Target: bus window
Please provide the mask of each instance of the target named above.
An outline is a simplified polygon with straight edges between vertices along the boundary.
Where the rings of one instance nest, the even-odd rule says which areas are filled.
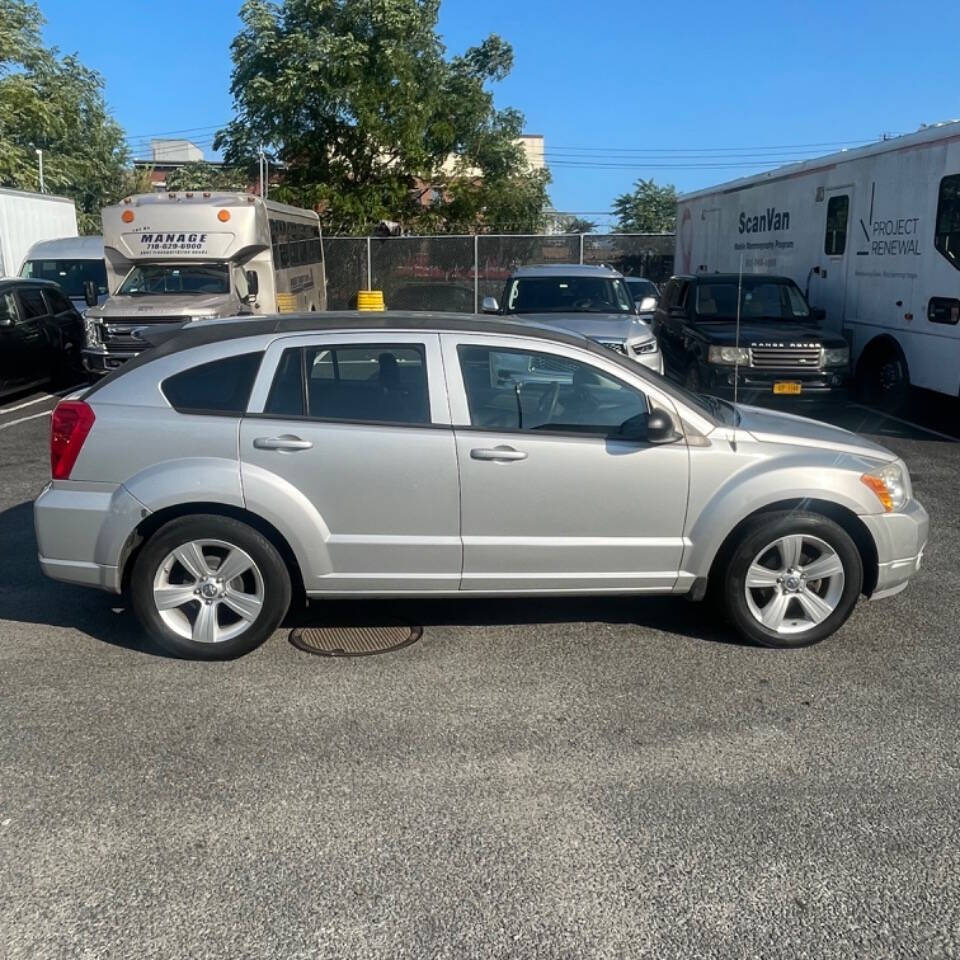
[[[960,300],[950,298],[934,297],[929,300],[928,317],[929,322],[951,325],[957,325],[960,320]]]
[[[849,206],[849,195],[837,195],[830,198],[827,205],[826,224],[824,251],[827,256],[842,256],[845,252]]]
[[[955,268],[960,269],[960,173],[942,178],[940,185],[935,231],[935,247]]]

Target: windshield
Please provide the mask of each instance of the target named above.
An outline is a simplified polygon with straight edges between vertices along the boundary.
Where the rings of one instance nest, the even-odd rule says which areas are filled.
[[[639,300],[648,297],[658,297],[658,292],[657,287],[652,281],[642,278],[628,278],[626,281],[628,285],[630,292],[635,300]]]
[[[630,313],[634,311],[633,299],[627,291],[623,280],[618,278],[587,276],[559,276],[555,277],[530,277],[516,278],[509,282],[504,312],[510,314],[564,312],[569,313]]]
[[[744,277],[742,281],[741,319],[781,319],[786,320],[809,319],[809,308],[801,292],[792,282],[750,277]],[[727,320],[736,318],[738,281],[734,278],[700,283],[696,291],[696,314],[699,319],[708,320],[717,319]]]
[[[48,280],[57,283],[69,298],[84,299],[84,282],[89,281],[95,282],[99,294],[107,294],[107,287],[104,260],[35,259],[25,262],[20,273],[21,277]]]
[[[230,290],[229,269],[226,264],[152,264],[135,267],[127,276],[118,291],[118,295],[144,296],[148,295],[227,294]]]

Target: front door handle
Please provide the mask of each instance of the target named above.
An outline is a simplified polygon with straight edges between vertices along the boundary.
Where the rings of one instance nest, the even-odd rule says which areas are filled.
[[[253,446],[258,449],[285,451],[297,451],[310,449],[313,445],[312,441],[302,439],[293,435],[283,435],[274,437],[261,437],[253,439]]]
[[[476,448],[471,450],[471,458],[476,460],[504,462],[524,460],[528,456],[526,452],[520,451],[505,445],[501,445],[493,448]]]

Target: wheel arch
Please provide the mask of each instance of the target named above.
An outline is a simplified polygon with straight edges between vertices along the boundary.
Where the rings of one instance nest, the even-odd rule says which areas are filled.
[[[870,339],[863,347],[857,360],[856,367],[857,376],[860,377],[866,368],[866,363],[870,361],[876,356],[881,355],[885,352],[894,352],[902,361],[909,382],[909,366],[904,348],[896,337],[891,332],[886,332],[877,335]]]
[[[195,501],[170,505],[149,514],[133,529],[123,546],[119,561],[121,590],[126,593],[136,557],[143,546],[153,534],[169,521],[187,516],[206,514],[231,518],[247,524],[267,538],[277,550],[288,571],[294,596],[298,602],[306,596],[302,569],[294,551],[284,535],[271,523],[260,516],[242,507],[212,501]]]
[[[862,593],[869,597],[876,587],[879,570],[877,548],[872,536],[866,526],[851,509],[835,502],[813,498],[792,498],[765,504],[741,519],[725,537],[711,564],[708,576],[708,584],[716,582],[717,572],[725,566],[745,528],[759,517],[769,513],[787,511],[800,511],[820,514],[837,523],[850,535],[860,555],[863,566],[863,582]]]

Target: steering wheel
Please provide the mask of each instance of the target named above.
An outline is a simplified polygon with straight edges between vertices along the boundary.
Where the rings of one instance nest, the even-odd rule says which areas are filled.
[[[549,423],[555,411],[558,401],[560,385],[559,381],[554,381],[548,391],[544,393],[537,405],[537,412],[542,418],[542,422]]]
[[[591,309],[593,302],[591,298],[581,298],[573,301],[573,307],[575,310],[584,311]]]

